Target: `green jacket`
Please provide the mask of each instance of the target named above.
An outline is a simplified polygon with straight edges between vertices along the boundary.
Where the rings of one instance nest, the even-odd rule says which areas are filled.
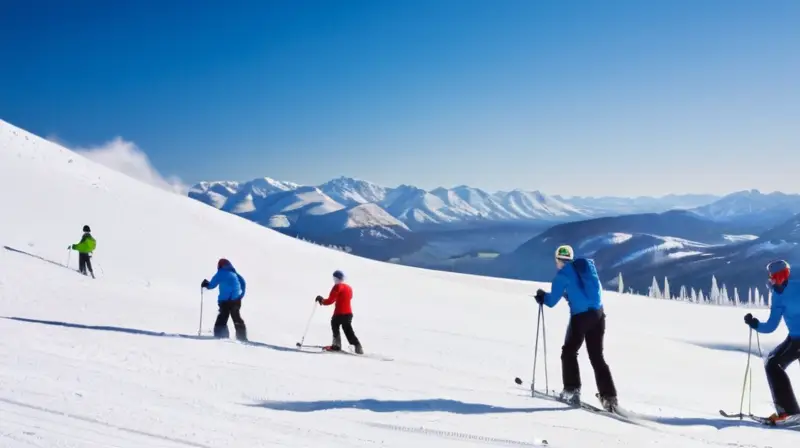
[[[96,246],[96,241],[89,232],[83,234],[83,236],[78,244],[74,244],[71,246],[73,250],[75,250],[81,253],[91,253],[95,250]]]

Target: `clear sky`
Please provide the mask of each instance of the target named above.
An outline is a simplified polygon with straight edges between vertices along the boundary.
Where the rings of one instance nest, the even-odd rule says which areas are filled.
[[[407,183],[426,188],[467,184],[489,190],[523,188],[568,195],[629,195],[698,192],[722,193],[753,188],[800,193],[800,0],[549,1],[539,0],[324,1],[278,0],[233,1],[161,0],[116,1],[4,0],[0,2],[0,119],[79,149],[105,145],[117,138],[144,151],[158,171],[191,183],[201,180],[244,180],[264,176],[312,185],[344,174],[388,185]]]

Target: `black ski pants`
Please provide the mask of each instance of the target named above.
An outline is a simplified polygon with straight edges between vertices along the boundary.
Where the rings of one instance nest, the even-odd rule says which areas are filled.
[[[93,275],[93,270],[91,262],[91,256],[87,253],[79,253],[79,271],[85,275],[87,274],[87,271]]]
[[[791,415],[800,414],[800,409],[789,378],[785,371],[789,365],[800,358],[800,339],[793,339],[789,337],[770,352],[765,362],[765,369],[773,400],[776,410],[779,414],[784,412]]]
[[[242,303],[241,299],[237,300],[227,300],[218,302],[219,310],[215,323],[214,332],[215,337],[222,338],[229,338],[229,332],[227,324],[229,316],[233,321],[236,333],[237,340],[247,340],[246,328],[245,323],[241,316],[240,311]]]
[[[356,346],[360,345],[360,342],[355,333],[352,327],[353,314],[343,314],[339,315],[334,315],[331,320],[331,325],[334,341],[334,345],[341,340],[340,329],[343,330],[349,344]]]
[[[581,388],[581,382],[578,358],[578,352],[585,341],[589,358],[594,371],[597,388],[600,395],[604,397],[616,397],[617,391],[609,367],[604,359],[603,348],[605,329],[605,315],[602,308],[598,310],[592,310],[572,316],[568,326],[561,356],[562,364],[562,377],[565,390],[576,390]]]

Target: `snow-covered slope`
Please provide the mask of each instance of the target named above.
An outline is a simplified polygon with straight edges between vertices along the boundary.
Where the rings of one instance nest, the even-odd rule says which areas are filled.
[[[609,318],[605,348],[624,407],[652,417],[638,426],[530,397],[526,386],[513,385],[513,376],[530,379],[537,309],[529,294],[545,285],[427,271],[371,261],[290,238],[241,218],[143,184],[0,121],[0,198],[6,211],[0,220],[0,251],[0,351],[0,447],[196,447],[434,447],[535,446],[545,438],[551,447],[787,447],[797,443],[797,432],[772,430],[718,416],[717,409],[738,410],[747,340],[741,309],[705,306],[607,294],[604,301]],[[204,293],[201,336],[197,336],[200,305],[199,281],[212,276],[218,258],[227,256],[249,281],[242,311],[252,345],[208,340],[215,310],[214,291]],[[355,329],[370,357],[304,352],[294,348],[309,322],[306,344],[325,344],[330,341],[329,308],[318,308],[312,298],[329,290],[332,270],[343,269],[354,288]],[[545,387],[544,367],[548,367],[550,388],[559,388],[559,343],[568,319],[565,304],[545,312],[548,349],[546,363],[540,347],[536,385]],[[96,281],[74,273],[75,257],[67,259],[66,245],[77,241],[83,224],[90,224],[99,243],[95,256]],[[753,362],[753,413],[770,413],[769,394],[760,362]],[[596,391],[584,350],[580,357],[587,401]],[[764,350],[772,349],[785,335],[784,330],[760,339]],[[795,383],[799,380],[797,369],[788,369]]]

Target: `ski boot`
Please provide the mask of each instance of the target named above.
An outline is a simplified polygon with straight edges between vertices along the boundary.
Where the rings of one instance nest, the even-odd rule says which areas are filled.
[[[326,351],[341,351],[341,336],[337,335],[333,337],[332,343],[330,346],[324,347],[325,352]]]
[[[580,389],[576,389],[572,390],[564,389],[559,395],[559,399],[563,401],[568,404],[576,406],[580,405]]]
[[[617,397],[613,396],[605,397],[601,396],[599,393],[595,395],[599,400],[601,404],[602,408],[609,412],[616,412],[618,404]]]
[[[361,344],[356,344],[354,347],[354,349],[355,353],[360,355],[364,354],[363,348],[362,348]]]

